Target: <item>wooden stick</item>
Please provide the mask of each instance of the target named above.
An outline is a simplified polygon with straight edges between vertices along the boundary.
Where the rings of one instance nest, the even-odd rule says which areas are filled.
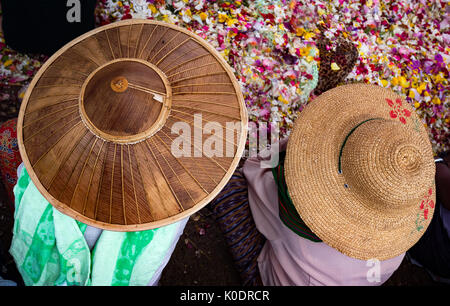
[[[59,101],[59,102],[52,105],[49,105],[52,106],[60,104],[71,101],[74,101],[78,99],[79,98],[70,98],[70,99]],[[49,106],[46,106],[44,107],[38,108],[34,110],[28,112],[27,114],[29,114],[33,113],[37,111],[39,111],[46,108],[47,107]]]
[[[83,151],[78,157],[74,167],[72,169],[70,175],[69,175],[67,180],[64,184],[64,188],[63,189],[59,194],[57,198],[60,199],[62,195],[66,190],[68,186],[68,183],[74,172],[81,158],[81,157],[85,151],[88,147],[87,145],[84,149],[83,147]],[[94,137],[96,136],[91,136]]]
[[[43,127],[33,134],[26,139],[25,142],[29,141],[31,139],[35,136],[39,134],[46,129],[55,123],[67,117],[72,114],[76,113],[79,110],[75,110],[55,120]],[[70,122],[74,120],[78,119],[80,118],[75,118],[69,121]],[[68,124],[66,123],[63,127]]]
[[[205,157],[206,157],[212,161],[214,163],[226,173],[228,171],[222,167],[219,163],[212,158],[208,156],[205,155]],[[197,148],[195,145],[196,144],[192,144],[193,147],[199,151],[202,152],[202,150]],[[181,118],[179,118],[177,117],[172,115],[172,117],[179,119],[183,121],[185,121]],[[187,139],[186,137],[185,139]]]
[[[182,205],[172,187],[164,172],[151,148],[148,143],[148,139],[144,141],[144,142],[151,153],[155,161],[167,184],[175,198],[178,204],[179,208],[183,211],[184,211],[184,209]]]
[[[69,203],[69,207],[72,205],[73,199],[77,191],[80,181],[81,178],[83,174],[87,163],[89,159],[95,145],[98,139],[96,136],[95,139],[86,158],[84,163],[80,174],[77,180],[77,182],[75,186],[74,192],[72,193],[72,197]]]
[[[146,60],[149,61],[150,54],[152,53],[154,49],[158,44],[163,37],[165,37],[165,36],[169,30],[169,28],[166,28],[165,32],[164,32],[158,40],[158,41],[155,42],[155,43],[150,50],[148,54],[149,54],[149,55]]]
[[[190,49],[179,56],[175,59],[168,64],[170,65],[165,66],[164,69],[168,68],[169,67],[174,63],[178,62],[179,59],[192,52],[196,51],[200,49],[204,49],[203,46],[199,45],[198,44],[196,48]],[[172,71],[172,70],[184,65],[184,61],[183,63],[177,65],[169,69],[167,72]],[[209,53],[205,53],[204,55],[209,55]]]
[[[174,91],[173,96],[180,95],[193,94],[193,95],[197,94],[202,95],[206,94],[215,95],[236,95],[236,93],[234,92],[175,92]]]
[[[191,116],[194,116],[195,114],[188,113],[174,109],[172,108],[171,110],[175,112]],[[206,119],[203,118],[201,119],[207,122],[212,122],[214,121],[210,121]],[[235,131],[228,128],[225,126],[223,127],[226,129],[234,132]],[[171,116],[175,118],[179,118],[174,115],[170,114],[169,117]],[[182,120],[184,119],[180,118],[178,119]]]
[[[119,29],[117,26],[116,30],[118,42],[119,51],[120,55],[120,57],[123,57],[122,52],[122,48]]]
[[[111,223],[112,217],[112,197],[113,191],[114,175],[115,161],[116,155],[116,151],[117,145],[115,142],[114,147],[114,151],[112,167],[111,180],[110,197],[110,202],[109,219],[109,223]]]
[[[137,213],[138,217],[138,222],[141,223],[142,223],[140,215],[138,203],[137,199],[137,195],[134,180],[133,167],[132,167],[130,151],[129,145],[127,145],[128,153],[129,164],[131,175],[133,189],[134,193],[134,197],[136,208]]]
[[[238,117],[236,117],[229,115],[219,113],[197,108],[185,106],[172,105],[172,109],[175,108],[183,108],[198,111],[206,113],[208,113],[225,117],[237,120],[239,121],[241,119]]]
[[[192,84],[188,84],[175,86],[172,86],[172,89],[187,87],[196,86],[212,86],[216,85],[233,86],[233,84],[231,83],[196,83]]]
[[[44,152],[34,164],[33,162],[33,167],[51,150],[59,141],[73,129],[81,123],[81,119],[79,122],[75,124],[71,127],[59,138],[58,139],[53,145],[49,147],[45,153]]]
[[[152,214],[152,210],[150,198],[149,200],[147,192],[143,192],[145,193],[145,198],[147,201],[148,206],[151,218],[154,220],[154,218]],[[138,173],[141,179],[141,182],[144,182],[141,170],[140,169],[139,162],[136,162]],[[136,151],[134,146],[132,147],[134,155],[136,158]],[[136,200],[137,202],[137,197]]]
[[[105,142],[106,141],[102,140],[103,141],[99,150],[97,154],[95,162],[91,173],[89,181],[88,188],[83,206],[83,212],[81,213],[85,214],[86,207],[89,194],[92,183],[93,175],[94,174],[97,163],[102,149]]]
[[[71,108],[76,107],[78,106],[78,102],[77,104],[65,107],[59,110],[52,112],[49,113],[41,117],[35,119],[31,121],[26,121],[26,124],[23,125],[23,129],[24,129],[28,127],[34,123],[46,118],[60,112]]]
[[[94,215],[94,219],[97,219],[98,209],[98,203],[100,198],[100,194],[103,183],[103,179],[104,175],[103,175],[107,158],[108,149],[106,146],[105,152],[105,156],[104,156],[101,170],[100,175],[100,181],[98,187],[96,200],[95,204]]]
[[[130,44],[131,30],[132,26],[130,23],[128,35],[127,46],[127,56],[129,59],[130,55]]]
[[[202,190],[208,194],[210,193],[198,182],[198,181],[191,173],[181,162],[179,159],[174,156],[170,149],[164,141],[156,134],[155,135],[163,144],[167,150],[176,160],[189,175],[199,186]]]
[[[141,90],[147,92],[161,95],[165,97],[166,95],[166,93],[161,92],[139,85],[132,83],[128,83],[128,86],[135,89]]]
[[[182,99],[178,98],[171,101],[175,102],[178,101],[195,102],[201,103],[214,105],[227,107],[228,108],[234,108],[238,110],[240,110],[240,108],[236,106],[225,104],[218,103],[214,102],[200,100],[190,99]]]
[[[222,72],[211,73],[200,75],[188,77],[172,81],[172,84],[175,83],[181,82],[186,80],[190,80],[193,79],[206,77],[211,76],[223,74],[225,74],[228,72],[224,71],[220,71]]]
[[[142,34],[142,29],[143,31],[144,24],[141,24],[140,31],[139,29],[138,39],[136,41],[134,56],[136,59],[137,49],[138,51],[138,46],[140,42]]]
[[[141,51],[138,57],[139,58],[141,58],[142,54],[145,49],[147,45],[150,40],[150,39],[153,35],[154,31],[155,33],[156,28],[158,28],[158,25],[155,25],[153,29],[145,44],[144,45],[144,46]]]
[[[195,163],[196,167],[202,170],[214,183],[214,184],[218,184],[217,183],[209,174],[208,171],[207,171],[198,164],[195,159],[191,156],[188,157]],[[163,130],[162,128],[159,132],[163,133],[164,135],[172,141],[173,141],[173,138],[169,137]],[[183,147],[183,151],[186,155],[186,152]],[[168,128],[167,126],[166,128]],[[188,155],[190,155],[189,153]]]
[[[181,43],[175,47],[163,56],[155,65],[157,66],[166,58],[176,50],[187,42],[191,40],[190,36],[189,38],[185,40]]]
[[[176,75],[186,72],[202,68],[219,64],[216,62],[211,62],[213,63],[209,63],[198,66],[191,68],[180,71],[168,76],[167,77],[167,78],[171,78]]]
[[[188,60],[184,62],[183,63],[176,66],[167,71],[166,74],[167,74],[171,71],[175,69],[185,65],[191,62],[207,56],[209,56],[212,54],[206,53]]]
[[[106,29],[105,32],[107,38],[108,44],[110,48],[110,49],[113,59],[115,59],[115,57],[110,41],[108,34],[108,32]]]
[[[41,88],[45,88],[62,87],[68,87],[73,86],[80,87],[83,85],[81,84],[54,84],[50,85],[41,85],[34,87],[37,89]]]
[[[74,49],[70,50],[79,56],[79,57],[84,58],[88,60],[94,64],[98,67],[102,66],[99,64],[89,56],[81,54],[77,51]]]
[[[190,193],[183,183],[182,181],[177,174],[173,169],[171,165],[167,160],[165,156],[159,150],[157,145],[156,147],[156,144],[153,138],[150,138],[155,148],[158,152],[160,156],[162,156],[164,160],[176,177],[180,184],[186,192],[194,204],[195,206],[195,201],[192,197]]]
[[[123,145],[120,146],[121,150],[121,175],[122,199],[122,204],[124,219],[124,224],[127,225],[126,213],[125,202],[124,182],[123,173]]]
[[[158,52],[154,55],[153,56],[149,61],[151,64],[153,60],[166,46],[168,46],[180,33],[181,32],[177,32],[162,48],[160,48]],[[173,49],[172,50],[173,52]]]

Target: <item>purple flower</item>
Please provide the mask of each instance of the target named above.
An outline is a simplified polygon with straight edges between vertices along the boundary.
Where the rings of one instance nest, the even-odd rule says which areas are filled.
[[[436,62],[441,64],[442,62],[443,64],[443,56],[442,58],[441,54],[437,53],[435,56],[435,60]]]
[[[411,67],[412,69],[416,69],[419,70],[421,66],[421,65],[420,61],[416,60],[412,60]]]

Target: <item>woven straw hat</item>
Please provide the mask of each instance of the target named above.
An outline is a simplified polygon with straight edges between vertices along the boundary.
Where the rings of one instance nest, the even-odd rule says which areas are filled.
[[[210,202],[224,186],[237,166],[244,149],[247,132],[247,115],[242,93],[233,72],[218,52],[201,38],[191,32],[176,26],[160,22],[134,19],[115,23],[95,29],[68,43],[48,60],[33,79],[24,97],[18,120],[18,139],[20,151],[26,168],[33,182],[48,201],[60,211],[84,223],[104,229],[120,231],[133,231],[151,229],[173,223],[194,213]],[[205,152],[206,147],[217,151]]]
[[[299,214],[309,228],[328,245],[351,257],[364,260],[375,258],[383,260],[399,255],[414,245],[425,231],[433,215],[435,199],[435,188],[434,181],[435,169],[431,145],[426,130],[410,105],[390,90],[375,85],[353,84],[338,87],[328,91],[318,97],[299,114],[288,143],[285,164],[285,174],[290,196]]]

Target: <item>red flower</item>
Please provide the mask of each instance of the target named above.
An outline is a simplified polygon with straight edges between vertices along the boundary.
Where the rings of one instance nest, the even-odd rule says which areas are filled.
[[[385,99],[390,107],[393,108],[390,112],[390,117],[394,119],[398,117],[400,121],[404,124],[406,124],[406,118],[411,116],[411,112],[407,109],[405,108],[401,109],[402,105],[402,100],[398,98],[395,101],[395,102],[389,99]]]
[[[428,213],[429,209],[428,207],[434,208],[435,205],[434,202],[430,197],[432,194],[432,188],[430,188],[424,198],[421,202],[420,209],[424,211],[423,212],[424,219],[427,219],[428,217]]]

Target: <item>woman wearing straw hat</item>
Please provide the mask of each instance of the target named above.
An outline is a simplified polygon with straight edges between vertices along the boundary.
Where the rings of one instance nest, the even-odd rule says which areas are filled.
[[[250,261],[242,264],[241,274],[259,274],[263,285],[380,285],[388,279],[401,263],[407,250],[415,244],[426,230],[432,218],[436,201],[434,180],[435,168],[431,146],[424,127],[410,106],[399,96],[387,89],[372,85],[355,84],[337,87],[324,93],[311,102],[299,115],[289,140],[280,142],[279,164],[272,169],[261,167],[262,159],[247,159],[242,170],[248,189],[248,203],[257,229],[264,237],[251,233],[259,241],[267,240],[258,245],[249,241],[242,249],[242,254],[250,254],[257,259],[257,268]],[[211,206],[216,212],[225,203],[230,192],[239,192],[240,175],[236,173],[230,182],[235,187],[226,189]]]

